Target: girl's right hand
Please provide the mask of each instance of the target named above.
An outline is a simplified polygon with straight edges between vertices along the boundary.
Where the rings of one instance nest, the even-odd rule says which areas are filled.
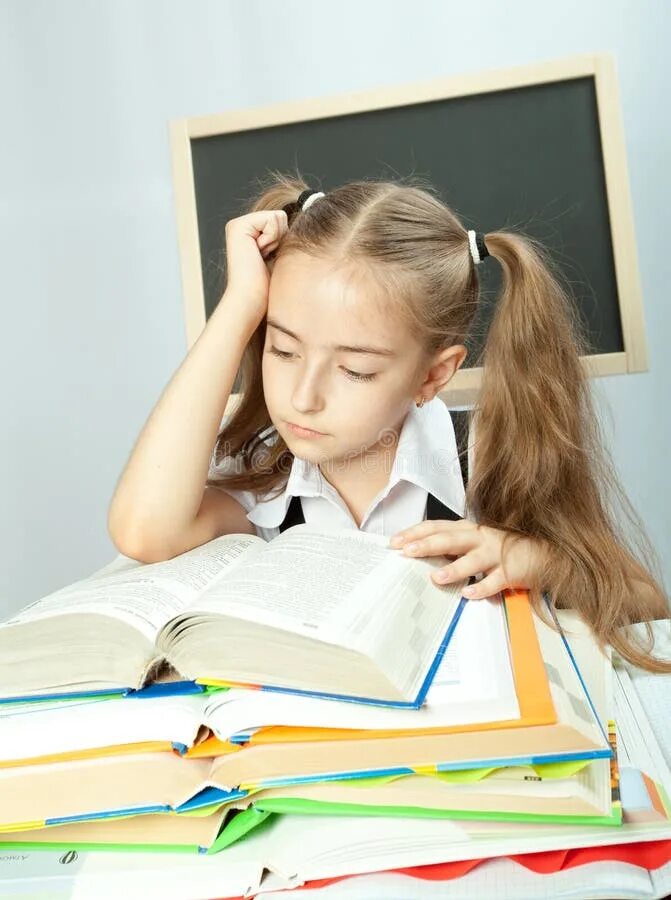
[[[286,212],[281,210],[260,210],[231,219],[226,223],[225,232],[227,263],[227,282],[226,291],[235,293],[244,307],[243,313],[255,328],[267,313],[270,276],[270,270],[265,260],[278,246],[288,227],[288,218]]]

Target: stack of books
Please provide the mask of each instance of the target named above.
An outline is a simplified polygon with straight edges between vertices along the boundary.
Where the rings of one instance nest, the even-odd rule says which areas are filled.
[[[508,591],[487,601],[464,601],[461,584],[438,587],[429,577],[442,558],[407,558],[381,537],[351,530],[319,529],[304,524],[288,529],[270,544],[251,535],[227,535],[162,563],[142,564],[121,556],[111,565],[30,605],[0,627],[0,848],[163,851],[220,858],[232,880],[230,897],[261,888],[263,872],[278,873],[292,884],[320,878],[521,852],[671,839],[671,777],[652,737],[641,739],[617,670],[575,613],[536,615],[525,592]]]

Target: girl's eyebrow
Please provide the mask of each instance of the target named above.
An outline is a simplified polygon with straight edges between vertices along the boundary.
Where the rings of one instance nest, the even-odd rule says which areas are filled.
[[[341,352],[347,352],[376,355],[387,357],[392,357],[396,356],[396,351],[386,348],[356,345],[331,345],[331,349]],[[299,336],[273,319],[267,317],[266,324],[283,332],[298,341],[302,343]]]

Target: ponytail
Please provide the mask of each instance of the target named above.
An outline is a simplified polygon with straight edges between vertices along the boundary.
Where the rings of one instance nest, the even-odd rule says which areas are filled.
[[[538,539],[544,558],[539,585],[531,594],[535,607],[542,616],[541,592],[547,592],[554,606],[575,608],[592,628],[601,646],[609,644],[634,665],[658,672],[671,672],[671,663],[649,656],[653,637],[647,620],[670,617],[668,600],[652,572],[659,566],[640,520],[618,482],[612,461],[606,452],[581,356],[588,353],[574,308],[552,271],[552,263],[543,247],[530,238],[502,231],[485,235],[489,254],[497,258],[503,268],[503,286],[483,353],[483,382],[474,413],[473,471],[467,489],[467,506],[478,523]],[[639,644],[631,633],[620,629],[638,621],[646,621],[647,645]],[[624,516],[644,564],[640,562],[619,525]]]

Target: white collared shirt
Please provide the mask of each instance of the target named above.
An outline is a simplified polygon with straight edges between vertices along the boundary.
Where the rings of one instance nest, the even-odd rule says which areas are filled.
[[[387,485],[374,497],[362,519],[360,530],[380,535],[390,535],[425,520],[428,492],[461,516],[465,516],[465,493],[452,417],[444,402],[437,396],[420,408],[413,403],[404,421]],[[323,476],[318,466],[295,456],[284,491],[270,500],[256,500],[252,491],[222,488],[241,503],[260,537],[270,541],[280,533],[279,526],[284,521],[292,496],[300,496],[305,522],[314,525],[358,528],[355,520],[338,492]],[[234,460],[229,457],[210,467],[210,478],[226,471],[235,471]]]

